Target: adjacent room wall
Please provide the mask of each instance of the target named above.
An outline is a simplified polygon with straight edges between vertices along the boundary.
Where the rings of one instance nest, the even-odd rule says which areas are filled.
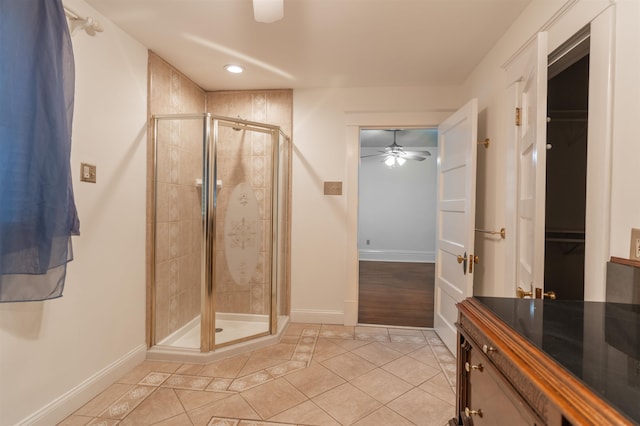
[[[436,157],[433,155],[422,161],[407,160],[402,166],[389,167],[378,157],[365,158],[360,160],[359,175],[358,247],[360,260],[408,262],[435,262],[436,230]],[[380,148],[362,148],[362,154],[377,154]],[[417,148],[405,146],[406,150],[424,150],[424,147]],[[438,149],[432,149],[434,155]]]
[[[79,30],[72,37],[76,68],[75,97],[71,164],[81,235],[73,238],[74,259],[68,266],[64,296],[59,299],[42,302],[0,304],[0,425],[27,424],[53,425],[145,357],[145,204],[147,53],[145,48],[80,0],[67,0],[66,4],[80,14],[87,14],[98,20],[105,30],[93,37]],[[97,184],[79,182],[80,161],[97,165]]]

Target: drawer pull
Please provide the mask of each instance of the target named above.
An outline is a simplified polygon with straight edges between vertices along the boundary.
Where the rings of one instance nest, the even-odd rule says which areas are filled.
[[[475,365],[471,365],[469,362],[465,362],[465,369],[467,372],[471,372],[473,370],[477,370],[480,372],[484,371],[483,370],[483,368],[482,364]]]
[[[481,409],[476,410],[472,410],[467,407],[466,406],[464,411],[466,416],[469,417],[473,415],[476,415],[482,418],[483,414]]]
[[[488,354],[490,352],[497,351],[497,349],[489,346],[485,344],[482,347],[483,352],[486,354]]]

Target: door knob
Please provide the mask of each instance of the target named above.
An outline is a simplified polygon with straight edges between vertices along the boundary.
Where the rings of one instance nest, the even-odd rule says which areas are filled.
[[[555,300],[557,296],[555,292],[553,291],[543,292],[541,288],[536,288],[536,298],[540,298],[542,299],[547,298],[553,300]]]
[[[471,254],[469,256],[469,273],[473,273],[473,265],[479,263],[479,256]]]
[[[482,364],[474,365],[470,364],[469,362],[465,362],[465,368],[466,372],[470,372],[473,370],[477,370],[481,372],[482,372],[484,367],[483,366]]]
[[[518,298],[531,297],[533,297],[533,291],[525,291],[522,287],[518,286],[516,290],[516,294]]]

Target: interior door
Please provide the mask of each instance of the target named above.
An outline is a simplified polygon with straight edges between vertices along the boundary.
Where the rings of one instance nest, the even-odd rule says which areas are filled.
[[[544,258],[545,212],[546,151],[547,83],[547,32],[540,33],[527,51],[522,54],[521,60],[509,69],[512,78],[516,85],[516,108],[515,117],[518,165],[516,239],[516,286],[532,294],[524,293],[532,297],[535,296],[535,288],[544,289]]]
[[[478,114],[477,99],[473,99],[439,125],[437,207],[437,237],[435,279],[434,323],[435,330],[452,353],[456,354],[456,326],[457,314],[456,303],[473,294],[474,242],[476,175],[477,129],[477,118]]]

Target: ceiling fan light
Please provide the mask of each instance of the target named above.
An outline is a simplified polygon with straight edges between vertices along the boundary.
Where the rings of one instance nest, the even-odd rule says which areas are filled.
[[[395,163],[395,157],[391,156],[388,156],[385,160],[384,162],[387,166],[392,167]]]
[[[402,157],[397,157],[396,160],[397,164],[401,166],[406,162],[406,159]]]
[[[257,22],[268,23],[274,22],[283,18],[283,4],[284,0],[253,0],[254,18]]]

